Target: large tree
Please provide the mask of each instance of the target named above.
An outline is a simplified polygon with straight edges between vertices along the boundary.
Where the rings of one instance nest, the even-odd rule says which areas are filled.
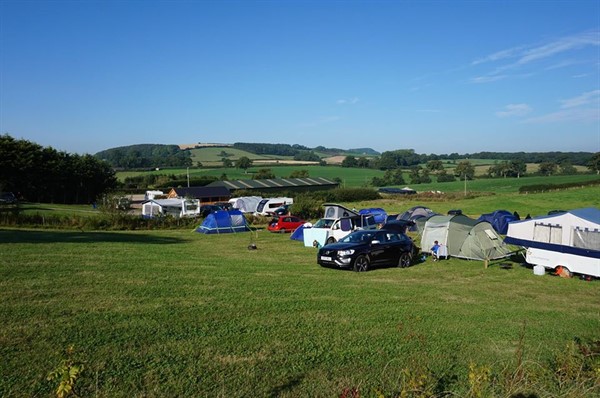
[[[72,154],[57,151],[50,147],[43,147],[37,144],[24,140],[16,140],[8,135],[1,135],[0,140],[0,191],[10,191],[30,201],[60,203],[91,203],[116,186],[117,182],[114,171],[108,163],[88,154],[84,155]]]
[[[245,156],[243,156],[236,160],[235,165],[236,168],[243,169],[246,173],[247,171],[247,169],[251,167],[253,163],[252,160]]]
[[[456,166],[454,170],[454,175],[462,180],[466,179],[470,180],[474,178],[475,169],[471,162],[467,160],[464,160],[459,162]]]
[[[593,172],[596,172],[596,174],[600,174],[600,152],[596,152],[592,157],[587,164],[588,169]]]

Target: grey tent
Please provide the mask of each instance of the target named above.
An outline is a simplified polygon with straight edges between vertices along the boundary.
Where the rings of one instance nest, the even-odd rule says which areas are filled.
[[[415,206],[400,214],[395,218],[398,220],[403,220],[412,221],[415,223],[408,229],[411,231],[416,231],[422,234],[424,226],[426,220],[433,216],[439,214],[424,206]]]
[[[427,251],[433,245],[436,240],[441,244],[447,247],[448,255],[452,257],[475,260],[492,260],[507,257],[512,251],[504,244],[502,239],[488,222],[479,222],[463,215],[436,215],[429,218],[425,223],[421,240],[422,250]]]

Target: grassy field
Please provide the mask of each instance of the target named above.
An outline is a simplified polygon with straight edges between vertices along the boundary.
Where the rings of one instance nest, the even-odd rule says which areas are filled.
[[[583,357],[580,347],[590,350],[600,339],[600,282],[535,275],[517,259],[493,263],[486,270],[481,262],[452,259],[436,263],[428,260],[406,269],[386,268],[360,274],[317,267],[314,250],[281,234],[272,234],[264,230],[233,235],[206,236],[188,230],[113,232],[0,229],[0,364],[0,397],[51,396],[59,384],[46,378],[63,363],[85,366],[74,382],[77,394],[83,397],[153,397],[176,396],[221,397],[273,396],[279,397],[370,397],[423,396],[495,397],[521,396],[528,397],[583,397],[600,395],[600,358]],[[424,203],[439,212],[461,207],[469,215],[504,207],[539,215],[555,208],[599,206],[596,187],[531,195],[507,192],[463,200],[441,201],[434,199]],[[363,204],[400,212],[417,203],[405,198],[392,198]],[[258,250],[246,250],[250,242],[256,243]],[[75,348],[71,357],[65,351],[71,344]]]
[[[467,190],[478,192],[517,192],[522,185],[555,184],[599,180],[598,175],[586,174],[572,175],[536,176],[517,178],[502,178],[484,179],[478,178],[467,182]],[[337,166],[316,166],[307,165],[303,166],[278,166],[270,168],[277,177],[289,177],[292,172],[299,169],[307,170],[311,177],[338,178],[342,180],[341,187],[354,187],[369,186],[373,177],[383,177],[384,171],[369,169],[347,168]],[[205,175],[219,177],[225,173],[230,180],[239,179],[250,179],[253,173],[263,167],[251,167],[246,173],[243,169],[229,168],[215,168],[189,169],[190,177],[197,177]],[[440,183],[435,182],[427,184],[409,184],[410,179],[408,173],[404,173],[404,178],[407,185],[420,192],[426,191],[463,192],[466,185],[464,181],[459,181]],[[166,170],[142,172],[118,172],[117,176],[122,182],[125,177],[139,175],[144,173],[186,175],[187,169],[166,169]]]
[[[289,240],[288,236],[262,232],[210,237],[187,231],[114,233],[0,230],[2,254],[0,291],[2,323],[0,327],[1,355],[0,396],[49,396],[55,384],[45,378],[66,356],[64,350],[72,344],[75,350],[72,359],[85,367],[76,383],[79,395],[106,397],[214,396],[223,397],[272,396],[340,396],[344,390],[356,388],[365,396],[375,396],[376,390],[390,397],[419,380],[426,380],[439,393],[453,391],[464,396],[469,393],[469,366],[474,364],[498,377],[507,369],[517,369],[518,350],[524,349],[526,362],[548,368],[574,338],[590,341],[600,339],[600,291],[596,282],[534,276],[530,270],[512,262],[508,270],[496,264],[485,270],[482,263],[454,260],[435,263],[428,261],[407,269],[380,269],[364,274],[326,269],[316,266],[314,249]],[[526,389],[546,377],[538,371],[534,376],[520,387]],[[255,252],[245,249],[251,239],[259,246]],[[482,386],[492,395],[495,386],[491,383]]]
[[[202,148],[198,148],[190,150],[192,157],[193,164],[195,164],[199,161],[207,165],[222,165],[222,152],[224,152],[228,155],[227,158],[234,162],[238,159],[245,156],[254,161],[266,160],[289,159],[293,158],[291,157],[272,155],[260,155],[230,147],[206,147]]]
[[[505,209],[512,212],[517,211],[523,218],[527,215],[536,216],[546,215],[550,210],[565,210],[588,207],[600,207],[600,199],[599,190],[596,186],[574,189],[570,189],[547,193],[525,194],[520,194],[513,192],[486,193],[476,197],[470,196],[465,197],[459,194],[445,195],[426,197],[420,195],[415,196],[387,196],[383,199],[366,202],[348,203],[349,206],[358,208],[375,207],[382,207],[390,214],[403,212],[409,208],[419,205],[426,206],[439,213],[444,214],[453,209],[461,209],[463,213],[473,218],[477,218],[482,214],[491,212],[500,209]]]

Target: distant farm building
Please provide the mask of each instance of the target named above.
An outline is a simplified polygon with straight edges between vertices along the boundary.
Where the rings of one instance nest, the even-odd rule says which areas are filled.
[[[220,202],[227,202],[231,197],[230,190],[225,187],[219,186],[203,186],[201,187],[192,187],[172,188],[168,194],[168,198],[189,198],[198,199],[201,204],[210,204]]]
[[[266,193],[270,192],[287,191],[301,192],[333,189],[338,187],[339,183],[329,179],[321,177],[315,177],[311,178],[284,178],[248,180],[216,181],[210,184],[206,187],[224,187],[231,191],[236,191],[240,190],[262,192]]]

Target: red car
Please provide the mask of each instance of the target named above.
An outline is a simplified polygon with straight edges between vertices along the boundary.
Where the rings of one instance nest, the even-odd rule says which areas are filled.
[[[280,216],[279,218],[275,218],[270,222],[268,226],[268,230],[272,232],[291,232],[293,231],[305,223],[305,221],[295,216]]]

